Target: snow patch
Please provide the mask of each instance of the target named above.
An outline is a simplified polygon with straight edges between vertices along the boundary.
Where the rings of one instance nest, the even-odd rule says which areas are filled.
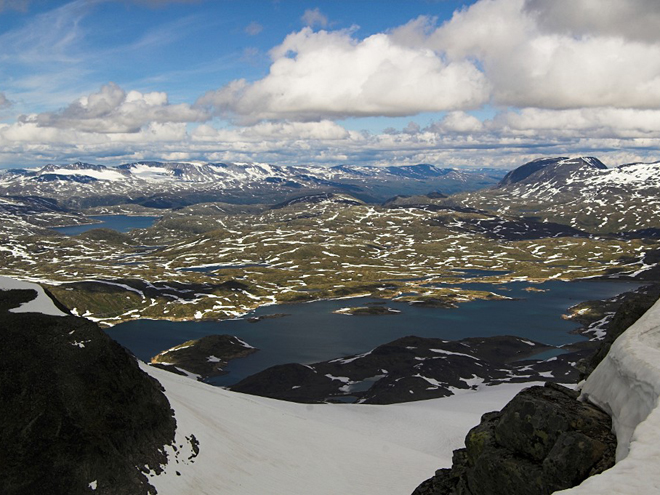
[[[79,175],[91,177],[98,180],[117,181],[124,180],[127,178],[118,171],[109,169],[98,170],[90,169],[74,169],[60,168],[48,172],[48,173],[60,175]]]
[[[36,298],[31,301],[24,303],[21,306],[8,310],[14,313],[40,313],[55,316],[66,316],[68,315],[56,307],[52,299],[48,296],[40,285],[33,283],[19,281],[5,276],[0,276],[0,290],[34,290],[37,294]]]
[[[175,412],[177,423],[176,445],[185,445],[192,434],[199,440],[199,455],[190,461],[183,453],[175,457],[173,449],[168,448],[169,462],[163,474],[149,478],[160,495],[200,495],[222,493],[237,495],[269,494],[332,495],[344,493],[367,493],[390,494],[411,493],[419,483],[430,476],[438,467],[451,465],[452,450],[462,446],[467,431],[479,422],[481,414],[501,407],[527,384],[502,385],[455,397],[384,406],[343,404],[300,404],[240,394],[190,380],[140,363],[143,369],[160,381]]]

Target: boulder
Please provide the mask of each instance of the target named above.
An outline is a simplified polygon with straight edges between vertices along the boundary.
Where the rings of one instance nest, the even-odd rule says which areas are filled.
[[[617,439],[611,431],[611,419],[607,414],[590,404],[578,401],[577,392],[549,382],[545,387],[536,386],[523,390],[499,412],[485,414],[480,424],[471,430],[466,437],[465,448],[454,452],[452,468],[439,470],[434,477],[424,482],[415,490],[414,495],[545,495],[577,485],[589,476],[600,473],[613,465]]]

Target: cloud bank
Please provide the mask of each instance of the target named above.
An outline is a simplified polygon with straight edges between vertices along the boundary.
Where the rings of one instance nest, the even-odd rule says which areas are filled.
[[[48,127],[100,133],[138,133],[143,126],[152,123],[173,123],[207,121],[210,116],[201,109],[194,109],[186,104],[170,105],[166,93],[156,92],[143,94],[137,91],[125,92],[122,88],[111,82],[101,88],[98,92],[80,98],[61,111],[44,113],[19,117],[19,121],[26,123],[34,122],[39,127]]]
[[[612,0],[560,0],[549,2],[534,0],[483,0],[466,9],[457,11],[451,20],[437,27],[435,18],[421,17],[393,30],[360,39],[355,31],[314,31],[308,27],[291,35],[271,51],[272,62],[268,76],[253,82],[237,80],[200,98],[198,104],[211,106],[221,115],[230,116],[241,122],[283,119],[308,120],[343,117],[415,115],[424,112],[473,109],[485,105],[565,109],[600,107],[654,109],[660,107],[660,6],[655,0],[635,0],[628,2]],[[307,11],[310,25],[315,11]]]
[[[140,92],[109,83],[55,111],[23,115],[0,127],[0,163],[7,163],[14,157],[37,161],[73,158],[105,160],[180,157],[208,160],[270,161],[285,164],[333,164],[342,163],[405,164],[426,162],[450,165],[512,167],[527,159],[550,154],[597,154],[614,164],[642,160],[657,160],[660,140],[660,4],[655,0],[480,0],[443,22],[424,15],[387,31],[361,36],[359,27],[332,31],[330,19],[317,9],[306,11],[300,20],[307,26],[286,36],[281,43],[270,50],[270,64],[265,74],[253,80],[237,79],[205,92],[195,102],[171,104],[165,92]],[[349,130],[338,120],[404,116],[410,119],[400,127],[368,132]],[[6,107],[12,93],[0,93],[0,108]],[[253,23],[244,32],[257,35],[263,26]]]

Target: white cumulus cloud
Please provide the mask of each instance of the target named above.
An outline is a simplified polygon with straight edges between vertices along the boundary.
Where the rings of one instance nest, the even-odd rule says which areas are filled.
[[[477,133],[482,131],[484,127],[483,123],[477,118],[462,111],[455,111],[447,114],[440,122],[436,123],[429,128],[435,132],[444,133],[453,133],[462,134]]]
[[[598,139],[605,138],[615,138],[638,139],[651,137],[660,139],[660,110],[617,109],[619,108],[589,108],[562,110],[555,110],[528,108],[516,111],[505,111],[498,115],[493,121],[488,123],[490,129],[499,133],[508,134],[521,134],[532,135],[539,139],[543,137],[560,136],[567,138]]]
[[[318,120],[348,116],[389,116],[412,115],[422,112],[470,108],[476,108],[488,100],[488,84],[484,76],[472,63],[462,60],[446,63],[431,49],[424,47],[418,48],[403,46],[394,42],[389,35],[382,33],[361,40],[354,37],[351,31],[315,32],[308,27],[287,37],[283,43],[271,51],[273,62],[266,77],[253,83],[238,80],[216,91],[209,92],[198,101],[199,106],[214,106],[217,112],[236,117],[239,121],[252,122],[267,119]]]
[[[50,127],[72,129],[88,132],[109,133],[136,133],[144,126],[153,123],[172,123],[207,121],[209,116],[203,109],[193,108],[187,104],[169,105],[167,95],[162,92],[141,93],[137,91],[125,91],[117,85],[111,82],[101,87],[98,92],[80,98],[62,110],[55,112],[48,112],[35,115],[22,116],[20,120],[24,122],[34,122],[40,127]]]
[[[536,16],[536,20],[541,28],[550,32],[580,36],[588,35],[603,36],[616,36],[631,40],[635,40],[654,43],[660,42],[660,2],[653,0],[526,0],[524,10]]]
[[[636,14],[633,7],[623,7],[627,2],[581,0],[542,2],[530,0],[483,0],[466,9],[456,12],[451,20],[425,36],[426,45],[445,53],[453,60],[477,60],[492,86],[492,103],[522,107],[554,108],[605,107],[657,108],[660,104],[660,46],[656,19],[660,8],[660,3],[635,0],[630,4],[647,7]],[[617,12],[625,19],[645,17],[656,28],[654,37],[645,28],[634,36],[629,33],[634,27],[615,28]],[[593,21],[585,20],[586,12],[603,10]],[[605,14],[610,4],[621,6]],[[655,42],[640,42],[640,36],[653,41],[655,35]],[[423,26],[418,24],[418,33]]]

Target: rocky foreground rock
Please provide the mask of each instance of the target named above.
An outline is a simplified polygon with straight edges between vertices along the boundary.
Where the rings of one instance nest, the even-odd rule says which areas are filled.
[[[2,356],[0,362],[0,492],[4,495],[110,493],[120,495],[138,495],[156,492],[148,482],[146,472],[160,470],[167,459],[162,446],[173,443],[176,424],[168,401],[157,382],[140,370],[135,359],[89,320],[72,316],[51,316],[39,313],[14,313],[9,310],[35,298],[36,290],[0,291],[0,338],[2,342]]]
[[[577,400],[577,392],[549,382],[545,387],[535,386],[521,392],[500,412],[488,413],[483,416],[481,424],[470,430],[466,438],[465,448],[454,451],[452,468],[438,470],[434,477],[424,482],[415,490],[414,495],[549,495],[555,491],[575,486],[588,477],[606,470],[614,464],[616,438],[611,429],[611,418],[595,406]]]

